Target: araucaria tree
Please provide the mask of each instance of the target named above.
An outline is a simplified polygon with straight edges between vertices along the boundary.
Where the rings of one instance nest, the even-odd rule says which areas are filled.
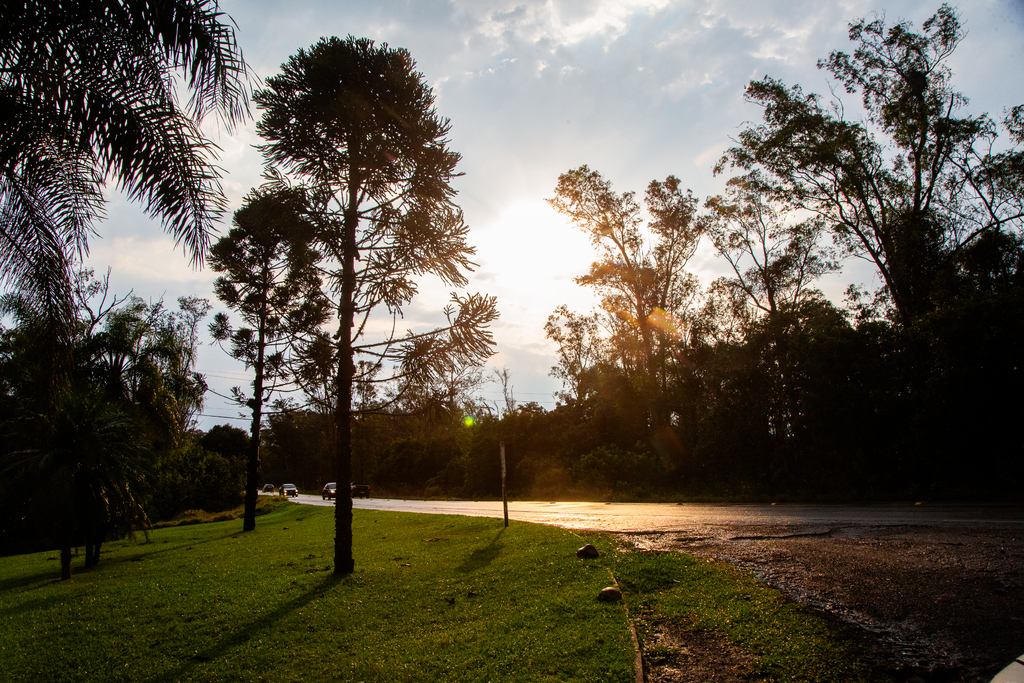
[[[460,155],[448,149],[449,121],[436,114],[433,95],[408,52],[350,37],[325,39],[291,57],[253,98],[263,113],[256,130],[267,142],[261,147],[272,172],[305,188],[312,202],[310,215],[317,227],[315,243],[322,256],[320,265],[337,317],[337,331],[332,334],[322,331],[311,340],[308,349],[331,367],[336,433],[336,479],[340,488],[336,511],[335,574],[353,571],[350,482],[352,446],[353,387],[361,380],[416,384],[456,364],[478,361],[490,355],[493,342],[486,327],[497,317],[494,297],[476,295],[454,296],[446,311],[447,325],[427,332],[396,335],[398,317],[417,292],[417,278],[432,274],[449,286],[464,287],[474,251],[467,243],[462,213],[452,202],[455,192],[451,184]],[[391,331],[371,340],[368,335],[382,327]],[[392,325],[380,325],[384,316],[391,316]]]
[[[286,355],[287,347],[298,331],[325,323],[323,300],[319,293],[320,279],[316,264],[320,255],[312,248],[313,226],[306,216],[306,199],[301,191],[294,189],[258,189],[248,195],[243,206],[235,212],[232,229],[211,248],[209,262],[212,269],[221,274],[213,284],[218,298],[240,314],[246,326],[233,329],[226,314],[218,313],[210,327],[211,334],[220,343],[229,342],[229,354],[254,371],[251,396],[245,396],[238,387],[232,391],[237,402],[250,408],[252,416],[247,459],[243,531],[254,530],[263,405],[289,377]]]

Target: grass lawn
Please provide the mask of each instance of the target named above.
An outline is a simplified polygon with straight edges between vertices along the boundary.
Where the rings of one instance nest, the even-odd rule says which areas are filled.
[[[518,522],[503,530],[501,520],[355,511],[355,574],[339,580],[333,576],[333,509],[287,504],[258,518],[256,531],[242,534],[240,520],[158,529],[134,542],[107,543],[98,567],[87,571],[76,559],[72,581],[60,582],[57,552],[0,558],[0,670],[9,681],[632,681],[633,652],[623,605],[597,602],[595,595],[612,581],[603,563],[576,559],[575,549],[588,541],[607,551],[613,541],[602,535],[581,536],[565,530]]]
[[[633,651],[626,610],[627,605],[643,641],[668,622],[678,632],[708,632],[748,655],[742,677],[760,681],[848,682],[886,680],[886,675],[865,669],[819,618],[734,568],[681,554],[617,552],[616,538],[519,522],[504,530],[497,519],[355,511],[356,573],[340,579],[333,577],[333,508],[304,506],[273,500],[274,510],[258,518],[255,532],[241,533],[241,519],[162,528],[136,540],[106,544],[99,567],[86,571],[76,559],[72,581],[60,582],[57,552],[0,558],[0,670],[8,680],[41,681],[608,681],[633,682]],[[597,592],[611,584],[613,571],[626,595],[625,603],[598,603]],[[680,653],[647,644],[648,660],[676,661]],[[603,552],[598,560],[577,560],[575,549],[589,541]]]

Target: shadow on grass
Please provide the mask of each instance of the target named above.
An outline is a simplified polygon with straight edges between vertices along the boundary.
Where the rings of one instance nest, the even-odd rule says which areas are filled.
[[[279,620],[296,610],[303,608],[331,588],[351,578],[347,576],[337,576],[332,574],[325,577],[307,591],[230,634],[226,634],[220,641],[182,661],[175,667],[167,670],[149,679],[157,683],[176,683],[182,680],[193,680],[192,671],[211,662],[252,640],[261,636]]]
[[[149,539],[131,542],[127,545],[117,550],[126,554],[122,557],[110,557],[110,563],[138,561],[144,557],[148,558],[170,552],[215,542],[219,542],[229,539],[242,537],[245,532],[240,529],[230,531],[226,530],[223,534],[206,532],[205,536],[192,537],[185,540],[175,541],[156,541]],[[132,548],[136,549],[135,553],[130,552]],[[101,552],[101,560],[104,553]]]
[[[462,573],[466,573],[483,569],[496,559],[504,545],[500,540],[506,529],[502,528],[495,537],[491,540],[487,546],[474,550],[471,555],[455,570]]]
[[[56,583],[60,583],[60,566],[57,562],[53,571],[40,572],[30,575],[18,576],[0,581],[0,593],[23,588],[36,589]]]

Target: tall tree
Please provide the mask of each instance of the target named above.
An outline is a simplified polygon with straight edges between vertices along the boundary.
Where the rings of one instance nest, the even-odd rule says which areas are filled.
[[[305,185],[310,193],[328,294],[332,294],[338,323],[336,334],[321,333],[310,341],[322,367],[332,367],[334,418],[337,430],[336,479],[343,492],[336,505],[335,573],[346,574],[353,571],[350,482],[352,454],[353,385],[358,381],[356,360],[368,360],[367,381],[383,366],[389,369],[381,378],[415,386],[426,376],[437,376],[453,364],[470,363],[490,356],[492,341],[487,327],[497,316],[494,298],[476,294],[452,297],[443,328],[397,336],[398,317],[417,292],[416,278],[431,274],[450,286],[464,286],[474,250],[467,244],[462,212],[451,202],[456,192],[451,185],[460,156],[448,149],[449,121],[436,114],[433,95],[408,51],[350,37],[325,39],[291,57],[254,97],[263,114],[256,131],[267,141],[262,148],[270,168]],[[371,313],[392,317],[391,333],[369,341]]]
[[[602,308],[608,313],[612,329],[612,349],[625,370],[646,382],[645,392],[653,396],[664,393],[667,381],[666,366],[673,355],[671,346],[683,335],[686,316],[697,292],[697,279],[683,269],[695,251],[701,235],[701,224],[694,220],[697,201],[689,191],[683,192],[679,180],[671,175],[663,182],[651,181],[644,198],[651,220],[644,226],[640,208],[632,191],[620,195],[611,189],[611,183],[585,165],[560,175],[550,204],[588,234],[600,257],[586,274],[575,279],[577,283],[594,288],[600,294]],[[663,400],[654,401],[651,418],[656,423],[665,424]]]
[[[858,45],[852,55],[837,51],[817,65],[829,71],[849,94],[859,93],[866,116],[863,121],[846,121],[841,102],[827,109],[816,96],[769,78],[749,83],[746,97],[764,107],[764,124],[744,130],[726,160],[744,169],[762,168],[784,198],[823,217],[847,253],[874,263],[898,318],[906,324],[933,308],[935,282],[964,248],[987,231],[1021,231],[1024,218],[1020,193],[1019,153],[992,154],[997,129],[990,117],[961,114],[967,100],[952,88],[948,60],[965,35],[954,9],[945,4],[915,32],[905,20],[887,27],[882,17],[850,23],[849,38]],[[1005,123],[1012,136],[1014,121],[1012,114]]]
[[[289,377],[285,353],[297,329],[315,327],[326,322],[326,308],[320,293],[320,279],[316,264],[320,256],[311,246],[315,228],[306,217],[306,200],[301,191],[261,189],[250,192],[241,208],[234,213],[233,228],[212,247],[208,262],[214,271],[223,274],[213,283],[218,298],[241,315],[247,326],[232,330],[227,314],[218,313],[210,327],[211,334],[218,342],[230,344],[229,354],[255,372],[250,398],[237,387],[232,391],[237,402],[250,408],[252,412],[246,469],[245,509],[243,531],[255,529],[261,427],[263,406]]]

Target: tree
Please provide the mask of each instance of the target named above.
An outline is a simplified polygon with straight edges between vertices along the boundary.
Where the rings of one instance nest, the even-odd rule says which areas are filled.
[[[197,445],[210,452],[218,453],[224,456],[234,464],[239,465],[238,472],[244,471],[244,463],[248,455],[250,442],[250,436],[248,432],[228,424],[213,426],[205,433],[196,438]]]
[[[776,315],[782,307],[792,307],[801,301],[819,294],[811,286],[816,279],[839,268],[830,251],[818,244],[825,225],[819,216],[797,222],[789,218],[785,209],[767,195],[767,190],[756,175],[733,178],[727,182],[726,195],[709,198],[705,205],[711,212],[704,218],[706,232],[719,254],[729,263],[736,277],[724,279],[724,285],[733,290],[753,308],[755,315]]]
[[[86,567],[95,566],[99,561],[100,547],[108,531],[117,530],[131,532],[147,522],[144,494],[147,488],[148,465],[147,450],[138,437],[136,426],[130,415],[94,387],[76,387],[63,395],[54,423],[47,425],[38,445],[17,453],[13,464],[21,473],[30,495],[37,519],[48,521],[43,528],[55,533],[61,552],[61,579],[71,579],[71,545],[76,537],[84,540],[86,547]]]
[[[672,354],[672,345],[683,336],[686,315],[697,290],[697,279],[683,269],[695,251],[701,235],[701,224],[694,220],[697,201],[689,191],[683,192],[678,179],[670,175],[664,182],[652,181],[648,187],[645,198],[650,220],[644,230],[640,209],[631,191],[620,195],[612,191],[610,182],[585,165],[560,176],[550,204],[588,234],[601,259],[592,264],[589,274],[575,278],[578,284],[592,287],[602,296],[601,305],[608,315],[612,330],[611,349],[625,370],[646,382],[645,393],[651,396],[665,393],[667,381],[666,367]],[[651,420],[657,425],[667,422],[662,400],[655,400]]]
[[[130,352],[121,345],[126,336],[110,333],[110,329],[126,330],[123,320],[141,309],[128,298],[115,298],[109,307],[88,308],[87,295],[100,292],[87,271],[75,279],[77,295],[73,302],[77,315],[71,349],[72,371],[56,396],[50,396],[49,386],[39,368],[47,362],[46,347],[35,342],[46,334],[47,322],[26,295],[5,294],[0,309],[15,320],[15,329],[5,331],[0,357],[0,370],[9,406],[2,420],[5,433],[4,474],[16,480],[29,501],[28,513],[43,535],[54,539],[61,550],[61,572],[64,579],[71,577],[71,543],[85,541],[87,566],[98,564],[101,544],[109,534],[131,533],[147,522],[145,496],[152,473],[153,426],[167,416],[173,424],[173,394],[166,389],[164,373],[168,366],[155,360],[159,350],[133,364],[124,359]],[[128,315],[113,309],[128,301]]]
[[[150,432],[150,438],[172,445],[176,444],[202,406],[207,386],[204,376],[194,371],[198,342],[198,324],[211,308],[207,300],[193,297],[179,297],[179,311],[167,310],[161,300],[150,305],[134,295],[102,313],[103,327],[85,332],[76,347],[76,372],[84,375],[89,382],[103,387],[109,397],[136,413]]]
[[[587,393],[592,387],[588,385],[588,377],[592,368],[605,358],[605,344],[600,335],[599,318],[596,313],[586,316],[569,311],[567,306],[562,305],[550,316],[545,324],[546,337],[558,345],[558,364],[552,368],[549,374],[562,381],[565,390],[557,393],[556,397],[563,403],[568,403],[586,398]]]
[[[75,259],[87,249],[87,237],[102,210],[102,185],[110,180],[145,207],[150,216],[159,217],[197,263],[203,258],[210,230],[223,202],[211,157],[215,147],[200,133],[199,122],[209,113],[218,113],[229,126],[247,117],[247,71],[230,24],[223,22],[215,0],[121,1],[29,0],[4,4],[0,14],[0,265],[2,282],[30,291],[33,299],[48,310],[52,338],[67,340],[70,335],[71,272]],[[191,97],[186,108],[179,105],[172,74],[180,75]]]
[[[218,298],[241,315],[248,327],[232,329],[226,313],[217,314],[209,330],[219,343],[230,342],[230,355],[254,370],[252,397],[246,397],[237,386],[233,392],[236,401],[252,410],[246,472],[244,531],[255,530],[256,504],[259,470],[260,436],[263,406],[289,377],[285,353],[296,329],[318,326],[326,321],[324,301],[319,292],[320,280],[316,265],[319,255],[311,246],[315,228],[305,216],[306,198],[295,189],[251,191],[240,209],[234,213],[233,228],[212,247],[208,263],[214,271],[223,274],[213,283]]]
[[[313,201],[311,216],[317,226],[316,244],[321,253],[327,294],[332,294],[338,325],[335,335],[322,331],[307,340],[320,377],[330,368],[337,438],[336,479],[344,492],[350,478],[352,455],[353,386],[360,381],[389,381],[412,386],[455,365],[470,363],[489,357],[492,341],[487,327],[497,316],[494,297],[480,295],[454,296],[445,312],[447,324],[428,332],[396,336],[398,317],[417,292],[416,278],[432,275],[448,286],[464,286],[474,250],[467,244],[462,214],[452,202],[455,191],[451,185],[459,155],[446,147],[450,123],[436,114],[433,95],[408,52],[350,37],[325,39],[291,57],[253,98],[263,113],[256,131],[267,141],[262,147],[267,163],[282,181],[289,175],[305,187]],[[350,494],[340,496],[336,508],[335,574],[347,574],[353,570]],[[374,312],[392,317],[391,333],[378,340],[368,340],[370,315]],[[367,360],[367,372],[357,377],[357,360]]]
[[[883,18],[851,22],[848,37],[858,45],[852,56],[838,50],[817,65],[829,71],[849,94],[860,93],[866,118],[860,122],[846,121],[841,103],[825,108],[816,96],[769,78],[749,83],[746,97],[764,107],[764,124],[744,130],[718,170],[728,162],[745,169],[762,169],[778,193],[787,200],[824,218],[847,254],[873,262],[882,278],[886,295],[903,325],[933,309],[935,281],[951,267],[959,252],[987,231],[1021,231],[1023,217],[1018,152],[993,154],[997,130],[988,116],[957,116],[967,100],[951,87],[947,62],[964,35],[955,10],[945,4],[915,33],[905,20],[887,28]],[[1015,120],[1011,111],[1004,124],[1014,140]]]

